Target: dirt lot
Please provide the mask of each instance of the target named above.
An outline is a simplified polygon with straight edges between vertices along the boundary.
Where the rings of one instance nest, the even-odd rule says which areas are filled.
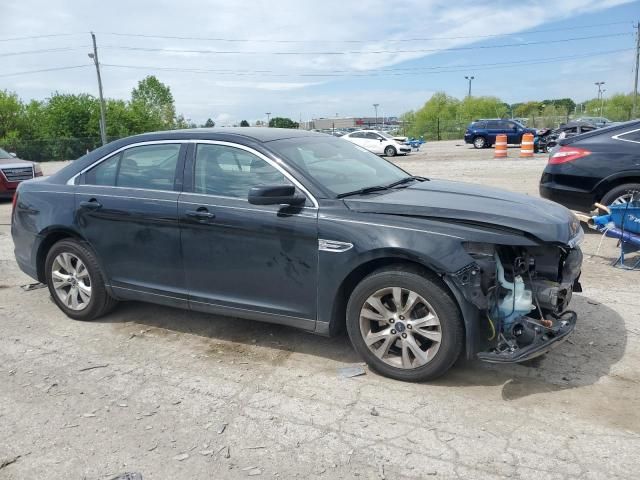
[[[0,479],[107,479],[123,472],[140,472],[145,479],[258,478],[359,478],[368,479],[433,478],[608,479],[637,478],[640,465],[640,273],[623,271],[608,266],[616,252],[614,241],[606,238],[598,254],[599,235],[586,234],[583,293],[573,297],[580,324],[569,342],[534,364],[497,367],[477,362],[459,362],[446,378],[427,384],[408,384],[385,379],[371,372],[357,378],[339,378],[338,369],[359,361],[344,337],[326,339],[279,326],[199,314],[136,303],[122,304],[112,315],[93,323],[72,322],[51,303],[46,288],[25,292],[19,287],[33,281],[19,272],[13,258],[9,224],[10,203],[0,205]],[[456,142],[440,142],[397,162],[413,174],[482,183],[534,195],[545,159],[518,160],[515,148],[509,160],[493,160],[491,150],[475,151]],[[60,163],[44,164],[47,173],[60,168]]]

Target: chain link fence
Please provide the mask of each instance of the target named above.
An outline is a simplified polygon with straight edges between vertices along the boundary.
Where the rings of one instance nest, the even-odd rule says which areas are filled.
[[[27,139],[12,140],[0,142],[0,147],[9,152],[15,153],[18,158],[40,162],[60,160],[68,160],[75,159],[102,145],[100,137],[86,137],[84,138]],[[108,138],[109,142],[117,138]]]

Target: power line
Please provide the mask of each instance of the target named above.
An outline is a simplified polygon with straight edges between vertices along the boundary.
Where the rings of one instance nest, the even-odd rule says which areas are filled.
[[[562,43],[585,40],[607,38],[632,35],[630,31],[622,33],[617,33],[549,40],[524,42],[494,45],[468,46],[452,47],[432,49],[390,50],[363,50],[341,51],[285,51],[281,52],[275,51],[244,51],[238,50],[234,51],[203,49],[172,49],[148,47],[138,47],[119,45],[109,45],[101,47],[104,49],[151,52],[174,53],[209,54],[223,54],[256,55],[268,54],[279,55],[336,55],[359,54],[388,54],[411,53],[421,53],[451,51],[486,49],[517,47],[546,44]]]
[[[129,33],[113,32],[98,32],[104,35],[110,35],[124,37],[153,38],[158,39],[209,41],[248,43],[276,43],[291,44],[316,43],[320,42],[327,43],[372,43],[380,41],[380,39],[372,39],[366,40],[360,39],[348,40],[350,39],[338,40],[325,39],[319,40],[296,40],[274,39],[236,39],[220,37],[184,36]],[[445,40],[492,38],[515,35],[525,35],[558,31],[563,31],[584,29],[617,25],[624,24],[632,24],[628,21],[612,22],[579,26],[562,27],[498,34],[475,35],[461,36],[440,36],[424,38],[384,38],[384,43],[397,42],[411,42],[422,41]]]
[[[30,50],[24,51],[4,53],[0,53],[0,57],[4,57],[25,55],[34,54],[49,53],[78,50],[80,49],[91,48],[87,45],[76,47],[61,47],[45,49]]]
[[[34,39],[51,38],[56,37],[62,37],[79,35],[83,35],[85,33],[57,33],[53,34],[49,34],[37,35],[17,37],[10,37],[0,38],[0,42],[17,41],[27,40]]]
[[[341,71],[337,70],[332,73],[281,73],[271,70],[244,70],[189,68],[150,66],[115,64],[102,63],[102,67],[144,70],[150,70],[193,73],[216,74],[242,77],[258,75],[268,77],[343,77],[396,76],[430,74],[449,73],[463,71],[473,68],[477,70],[487,70],[559,62],[563,61],[597,56],[634,50],[634,48],[628,48],[559,57],[555,57],[533,60],[450,66],[437,66],[423,67],[420,71],[418,67],[413,71],[386,69],[375,70],[367,72],[363,71],[345,70]]]
[[[75,69],[81,68],[85,68],[91,65],[84,65],[66,66],[62,67],[58,67],[43,69],[26,71],[7,73],[0,74],[0,77],[6,77],[24,75],[36,73],[55,71]]]

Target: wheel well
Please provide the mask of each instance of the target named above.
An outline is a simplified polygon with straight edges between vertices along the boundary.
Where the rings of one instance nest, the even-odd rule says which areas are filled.
[[[328,333],[332,336],[339,333],[345,329],[346,321],[346,311],[347,303],[351,294],[359,282],[368,275],[377,270],[387,267],[393,266],[410,268],[435,277],[440,277],[437,273],[428,267],[418,262],[401,258],[388,257],[371,260],[354,269],[342,282],[337,292],[336,297],[333,303],[333,309]],[[442,286],[450,293],[456,304],[459,304],[446,283],[442,281]]]
[[[59,241],[68,238],[79,239],[78,235],[68,231],[62,230],[51,232],[46,236],[40,245],[38,250],[36,263],[38,280],[44,284],[46,281],[44,268],[47,255],[52,246]]]
[[[640,183],[640,176],[631,176],[627,177],[621,177],[601,182],[597,187],[596,193],[598,202],[602,199],[607,192],[616,187],[622,185],[629,183]]]

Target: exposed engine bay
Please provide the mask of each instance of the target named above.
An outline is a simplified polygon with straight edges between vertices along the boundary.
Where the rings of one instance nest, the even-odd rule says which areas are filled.
[[[581,249],[552,245],[529,247],[505,246],[468,242],[464,246],[468,254],[474,259],[473,263],[454,275],[454,280],[463,291],[467,299],[480,310],[480,334],[477,357],[482,360],[497,363],[505,363],[525,361],[545,353],[563,340],[575,328],[576,313],[567,309],[574,291],[581,291],[579,280],[582,257]]]

